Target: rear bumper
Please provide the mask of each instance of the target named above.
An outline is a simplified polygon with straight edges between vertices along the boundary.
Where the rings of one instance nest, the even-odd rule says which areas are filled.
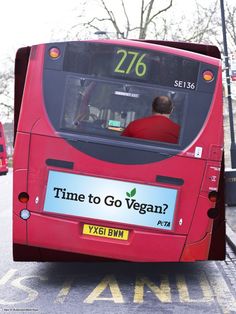
[[[147,231],[135,230],[129,228],[129,239],[126,241],[104,238],[82,234],[83,225],[86,221],[80,222],[32,213],[29,219],[26,223],[26,228],[17,228],[19,234],[14,233],[14,244],[21,244],[41,248],[55,250],[67,253],[75,253],[93,256],[103,257],[111,259],[124,260],[136,262],[173,262],[180,261],[186,240],[186,236],[169,234],[164,234]],[[15,224],[23,222],[19,217],[15,217]],[[24,232],[26,236],[20,236],[19,232]],[[100,222],[99,225],[105,225]]]

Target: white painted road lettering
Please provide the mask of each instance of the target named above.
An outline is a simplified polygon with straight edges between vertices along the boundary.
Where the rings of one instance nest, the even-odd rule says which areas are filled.
[[[8,283],[10,282],[10,285],[15,288],[25,292],[26,293],[26,297],[22,299],[18,300],[9,300],[1,299],[0,297],[0,304],[3,305],[14,305],[24,303],[28,303],[33,302],[37,298],[39,293],[35,290],[31,288],[22,281],[24,281],[28,279],[37,278],[43,281],[47,280],[47,278],[46,277],[34,275],[28,276],[19,277],[11,281],[12,277],[17,273],[17,269],[10,269],[0,280],[0,285],[4,286]]]

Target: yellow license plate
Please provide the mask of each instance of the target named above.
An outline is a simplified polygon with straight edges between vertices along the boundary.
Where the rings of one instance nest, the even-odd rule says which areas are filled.
[[[84,224],[83,229],[83,234],[88,235],[101,237],[117,239],[122,240],[128,240],[129,231],[128,230],[112,228],[108,227],[93,225],[88,224]]]

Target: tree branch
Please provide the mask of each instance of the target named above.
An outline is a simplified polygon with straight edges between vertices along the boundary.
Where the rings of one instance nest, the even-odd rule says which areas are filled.
[[[120,30],[117,23],[113,12],[111,10],[110,11],[106,5],[105,1],[103,0],[101,0],[101,2],[103,6],[103,7],[107,13],[110,18],[110,20],[114,27],[116,31],[117,35],[118,38],[119,36],[120,35],[123,39],[124,37],[124,33],[120,31]]]
[[[140,31],[139,38],[141,38],[141,31],[143,28],[143,19],[145,10],[144,7],[144,0],[142,0],[141,8],[140,15],[140,23],[139,27]],[[138,27],[135,28],[138,29]]]
[[[125,37],[127,38],[130,30],[130,23],[127,12],[125,6],[124,2],[125,1],[121,0],[123,11],[126,18],[126,26],[127,24],[126,29],[126,33]]]
[[[170,0],[170,2],[168,6],[163,9],[158,11],[157,13],[153,14],[151,18],[149,18],[148,23],[149,23],[156,17],[162,13],[168,10],[172,6],[173,2],[173,0]]]
[[[228,18],[226,24],[227,31],[229,34],[235,46],[236,44],[236,7],[229,8],[228,3],[226,7],[227,9]]]
[[[138,38],[145,38],[146,36],[148,27],[151,22],[159,15],[166,11],[172,6],[173,0],[170,0],[169,4],[164,8],[160,10],[153,14],[152,13],[155,0],[150,0],[147,4],[143,10],[143,14],[141,15],[144,15],[144,12],[147,12],[144,24],[142,24],[142,26],[140,29],[140,37]]]

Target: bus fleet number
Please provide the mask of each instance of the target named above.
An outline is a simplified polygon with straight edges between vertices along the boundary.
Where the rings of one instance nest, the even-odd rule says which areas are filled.
[[[174,83],[174,87],[176,87],[188,89],[194,90],[196,86],[195,83],[187,81],[177,80],[175,80]]]

